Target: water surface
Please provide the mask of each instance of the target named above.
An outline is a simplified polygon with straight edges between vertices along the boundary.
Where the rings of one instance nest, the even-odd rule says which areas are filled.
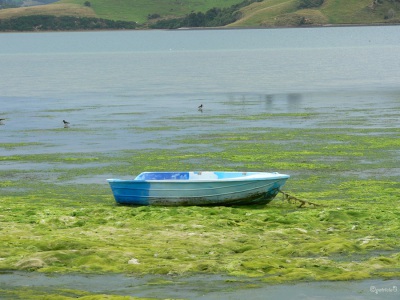
[[[328,128],[340,131],[347,128],[376,129],[378,135],[386,130],[400,127],[398,115],[400,107],[400,43],[397,26],[380,27],[318,28],[296,29],[208,30],[30,33],[16,33],[0,34],[0,118],[6,119],[0,127],[0,156],[98,152],[111,155],[120,151],[182,147],[188,147],[179,143],[182,138],[211,133],[238,133],[242,130],[273,130],[277,128]],[[147,297],[188,297],[192,299],[244,298],[317,299],[398,299],[398,292],[380,292],[379,288],[400,287],[398,281],[331,282],[268,286],[250,281],[228,283],[232,279],[208,277],[178,278],[166,285],[152,285],[145,279],[109,275],[102,277],[77,275],[60,277],[31,273],[14,273],[0,275],[0,288],[13,289],[25,288],[42,289],[78,288],[98,293],[114,293]],[[29,164],[8,161],[0,165],[0,170],[21,170],[44,171],[56,166],[43,162]],[[92,183],[106,184],[103,178],[91,177]],[[71,123],[68,129],[63,127],[63,118]],[[201,103],[205,107],[201,112],[197,108]],[[62,161],[57,167],[68,167]]]

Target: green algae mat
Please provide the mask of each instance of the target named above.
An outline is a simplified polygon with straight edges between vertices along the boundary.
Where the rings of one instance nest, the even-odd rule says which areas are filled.
[[[0,271],[30,271],[47,273],[128,274],[132,276],[214,274],[253,278],[269,283],[308,281],[356,280],[373,278],[396,279],[400,277],[400,245],[398,237],[400,232],[400,170],[399,166],[400,128],[396,125],[400,116],[398,109],[388,116],[376,116],[375,121],[387,118],[386,126],[369,126],[371,119],[366,117],[370,111],[355,110],[349,118],[327,119],[321,113],[254,114],[250,116],[215,116],[205,114],[161,120],[151,131],[158,132],[174,131],[183,124],[201,122],[223,124],[227,118],[247,125],[233,130],[184,134],[164,142],[164,147],[143,149],[125,149],[109,152],[87,152],[55,153],[51,151],[35,151],[41,147],[47,150],[52,146],[35,142],[1,144],[0,199]],[[276,171],[292,175],[283,190],[294,197],[319,204],[299,207],[299,203],[288,201],[279,195],[269,205],[257,206],[210,207],[137,207],[116,205],[105,179],[112,177],[132,177],[142,171],[205,170]],[[276,128],[262,126],[260,121],[270,117],[293,125],[316,120],[325,126],[291,126]],[[79,133],[79,129],[71,128],[68,134]],[[34,149],[31,155],[20,149]]]

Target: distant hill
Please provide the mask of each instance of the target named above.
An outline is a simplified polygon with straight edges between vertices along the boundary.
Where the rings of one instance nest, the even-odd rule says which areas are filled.
[[[241,27],[252,26],[262,26],[267,27],[284,26],[328,25],[326,24],[339,25],[347,25],[351,24],[355,25],[382,24],[389,24],[400,23],[400,0],[305,0],[301,1],[297,0],[265,0],[267,1],[258,2],[241,9],[242,17],[237,21],[229,25]]]
[[[0,0],[0,30],[6,30],[1,28],[1,23],[7,20],[9,28],[19,22],[17,18],[24,17],[24,22],[29,22],[30,16],[51,16],[56,19],[66,15],[71,19],[90,18],[114,21],[122,21],[134,24],[135,28],[168,28],[191,27],[270,27],[342,25],[400,24],[400,0],[243,0],[117,0],[58,0]],[[35,31],[42,27],[35,23]],[[62,30],[59,26],[56,30]]]

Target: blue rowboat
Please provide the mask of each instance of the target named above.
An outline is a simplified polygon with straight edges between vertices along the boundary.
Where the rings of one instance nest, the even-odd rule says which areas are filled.
[[[260,172],[223,172],[205,171],[203,172],[144,172],[139,175],[133,180],[109,179],[108,180],[116,202],[120,204],[141,205],[178,206],[201,205],[236,205],[265,204],[270,202],[274,198],[290,176],[284,174]]]

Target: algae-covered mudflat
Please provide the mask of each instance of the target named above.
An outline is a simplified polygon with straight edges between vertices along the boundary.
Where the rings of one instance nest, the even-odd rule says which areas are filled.
[[[123,106],[89,105],[73,112],[67,103],[59,110],[42,109],[31,114],[23,110],[8,111],[6,123],[0,127],[1,134],[9,142],[0,144],[0,269],[4,272],[23,271],[47,274],[101,274],[137,277],[153,275],[157,284],[161,281],[167,285],[178,276],[229,276],[230,280],[256,279],[257,283],[274,284],[323,281],[341,281],[375,279],[399,280],[400,274],[400,196],[400,151],[400,92],[365,93],[358,103],[351,92],[321,97],[316,94],[227,97],[201,99],[205,108],[199,113],[196,106],[184,99],[173,107],[162,101],[158,109],[138,111],[135,101]],[[319,205],[302,207],[278,197],[266,206],[200,207],[133,207],[116,205],[106,181],[109,177],[129,178],[141,172],[152,170],[215,170],[276,171],[292,175],[283,189],[286,193]],[[83,288],[37,290],[33,287],[14,288],[1,285],[0,297],[34,299],[47,295],[49,299],[104,299],[95,292],[85,292]],[[18,116],[34,120],[28,127],[17,121]],[[66,114],[72,126],[64,129],[60,121]],[[110,292],[109,297],[118,297],[118,292]],[[330,97],[336,101],[319,101]],[[245,284],[243,288],[251,288],[252,284]]]

